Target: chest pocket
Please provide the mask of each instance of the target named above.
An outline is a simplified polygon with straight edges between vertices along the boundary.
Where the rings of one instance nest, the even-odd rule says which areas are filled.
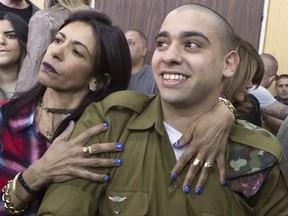
[[[143,189],[132,189],[128,190],[118,189],[109,189],[103,197],[100,202],[100,215],[105,215],[109,216],[118,215],[124,216],[133,215],[141,216],[142,215],[147,215],[148,211],[148,193],[147,191],[143,191]]]

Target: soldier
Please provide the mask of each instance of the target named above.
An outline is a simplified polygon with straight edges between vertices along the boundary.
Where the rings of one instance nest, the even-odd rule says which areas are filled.
[[[156,38],[156,49],[152,59],[153,75],[161,95],[149,96],[138,93],[125,91],[110,95],[100,103],[95,103],[88,108],[77,123],[73,137],[95,124],[105,121],[109,122],[109,128],[104,135],[91,139],[83,149],[84,155],[93,157],[87,146],[97,142],[114,141],[125,143],[125,151],[115,154],[123,160],[123,164],[117,169],[108,169],[86,168],[94,172],[101,171],[111,177],[111,182],[100,184],[80,179],[50,185],[37,214],[66,215],[162,215],[283,215],[288,212],[288,198],[287,190],[277,162],[282,152],[275,138],[236,122],[231,131],[226,152],[228,176],[228,184],[225,188],[218,183],[219,173],[214,168],[214,161],[202,161],[195,157],[191,162],[197,168],[202,166],[211,172],[204,189],[198,187],[195,193],[190,192],[190,186],[182,185],[188,166],[181,174],[169,173],[176,161],[183,152],[177,149],[173,145],[186,130],[190,123],[198,119],[214,107],[223,86],[223,81],[233,75],[239,62],[239,56],[234,50],[234,34],[233,30],[224,18],[210,9],[197,4],[188,4],[179,7],[167,15]],[[114,157],[108,153],[95,155],[99,157]]]

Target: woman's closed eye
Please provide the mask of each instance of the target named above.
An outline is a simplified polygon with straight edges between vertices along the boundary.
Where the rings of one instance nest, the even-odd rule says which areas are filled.
[[[73,49],[72,51],[75,56],[79,57],[83,57],[82,53],[78,50],[77,49]]]

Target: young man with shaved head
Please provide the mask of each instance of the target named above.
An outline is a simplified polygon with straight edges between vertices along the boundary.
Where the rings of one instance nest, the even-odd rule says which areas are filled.
[[[130,81],[127,89],[132,90],[146,94],[154,94],[158,93],[158,89],[153,77],[152,73],[152,69],[150,65],[145,64],[144,60],[147,53],[148,45],[147,46],[148,40],[144,33],[137,29],[130,29],[125,32],[125,36],[127,40],[129,47],[131,55],[132,65],[132,69]]]
[[[167,15],[156,37],[156,48],[152,60],[153,75],[161,95],[151,96],[123,91],[107,97],[103,102],[91,105],[78,122],[73,136],[77,135],[86,128],[103,121],[109,122],[109,130],[101,136],[91,140],[87,144],[109,141],[114,140],[125,144],[123,153],[116,153],[123,161],[122,167],[101,169],[87,168],[92,171],[101,171],[111,177],[110,182],[101,184],[78,179],[60,184],[54,184],[50,186],[38,213],[43,215],[174,215],[285,215],[288,211],[288,199],[287,190],[277,162],[281,153],[280,147],[273,137],[251,130],[236,122],[231,131],[227,146],[226,157],[228,185],[224,187],[218,183],[219,174],[217,169],[213,171],[213,161],[201,161],[195,157],[190,163],[198,167],[203,166],[211,171],[204,190],[198,187],[194,193],[189,185],[182,185],[186,172],[190,171],[187,166],[181,174],[169,173],[173,166],[183,151],[172,146],[186,130],[190,123],[198,119],[214,107],[220,94],[223,81],[233,75],[239,62],[239,56],[234,50],[234,32],[227,22],[220,15],[205,7],[195,4],[189,4],[177,8]],[[109,153],[97,155],[98,157],[116,156]],[[192,186],[196,186],[193,181]]]

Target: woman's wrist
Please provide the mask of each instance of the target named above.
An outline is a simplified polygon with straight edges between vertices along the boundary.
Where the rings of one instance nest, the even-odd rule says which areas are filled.
[[[21,173],[20,171],[14,178],[12,181],[12,186],[11,190],[17,199],[23,203],[27,203],[33,198],[29,198],[31,197],[24,199],[26,198],[21,197],[24,196],[18,192],[20,191],[16,190],[20,187],[17,187],[17,184],[18,178]]]
[[[36,192],[41,190],[46,186],[49,181],[50,180],[45,178],[47,178],[47,173],[45,169],[45,166],[42,165],[41,159],[39,159],[32,164],[23,172],[22,176],[24,180],[27,185],[32,191],[36,191]],[[23,186],[22,188],[24,189]],[[32,193],[33,195],[33,192]]]
[[[218,103],[222,103],[223,104],[227,107],[231,114],[232,113],[234,116],[236,120],[238,116],[237,111],[233,105],[230,101],[221,97],[219,97],[217,101]]]

